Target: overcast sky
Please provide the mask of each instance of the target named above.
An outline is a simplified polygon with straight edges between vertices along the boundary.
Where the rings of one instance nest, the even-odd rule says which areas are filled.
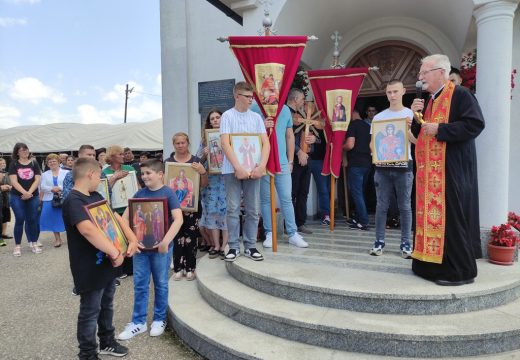
[[[161,118],[160,37],[159,0],[0,0],[0,129],[21,125],[32,125],[62,122],[97,123],[122,123],[124,116],[125,85],[129,83],[134,90],[130,95],[127,122],[142,122]]]

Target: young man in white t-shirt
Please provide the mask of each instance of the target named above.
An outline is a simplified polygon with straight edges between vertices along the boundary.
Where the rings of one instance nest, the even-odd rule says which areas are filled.
[[[399,208],[401,224],[401,245],[400,243],[401,256],[406,259],[410,259],[412,254],[411,241],[412,212],[411,205],[411,196],[413,181],[412,161],[410,148],[410,144],[408,143],[408,161],[397,161],[393,163],[376,164],[374,177],[377,199],[375,222],[376,228],[376,239],[373,247],[369,253],[376,256],[382,255],[385,244],[385,231],[387,215],[391,197],[394,191],[397,196],[397,203]],[[385,120],[407,118],[409,137],[410,141],[415,141],[409,130],[413,116],[413,112],[409,108],[403,107],[402,98],[405,93],[405,89],[402,82],[397,80],[392,80],[387,84],[386,93],[390,107],[374,116],[371,127],[371,134],[373,130],[374,123]]]
[[[262,119],[259,115],[249,110],[253,99],[253,87],[245,82],[238,82],[233,89],[235,104],[234,108],[228,110],[222,115],[220,129],[222,148],[225,154],[223,163],[222,172],[226,188],[227,218],[226,216],[229,238],[229,250],[225,257],[225,261],[232,262],[240,255],[240,245],[239,241],[241,193],[243,193],[243,201],[245,212],[243,231],[244,255],[256,261],[263,260],[263,256],[256,248],[257,233],[259,218],[260,179],[264,174],[270,150],[269,140],[266,133],[266,129]],[[230,134],[238,134],[248,133],[260,135],[262,144],[261,159],[250,172],[243,167],[231,147]]]

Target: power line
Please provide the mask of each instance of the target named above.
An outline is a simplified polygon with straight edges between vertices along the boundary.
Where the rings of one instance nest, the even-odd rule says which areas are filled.
[[[133,92],[141,94],[143,94],[151,96],[162,97],[162,95],[154,94],[143,92],[138,91],[134,90]]]

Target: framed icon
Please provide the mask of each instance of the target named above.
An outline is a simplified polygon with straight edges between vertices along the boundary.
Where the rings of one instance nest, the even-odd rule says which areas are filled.
[[[371,142],[372,148],[372,156],[374,164],[384,164],[388,165],[395,163],[397,167],[401,167],[400,164],[404,163],[408,164],[409,157],[408,150],[408,132],[407,121],[406,117],[401,119],[392,119],[372,122],[372,138]]]
[[[85,210],[94,224],[114,245],[122,254],[126,253],[128,246],[128,241],[124,234],[107,201],[108,200],[103,200],[84,206]]]
[[[132,197],[138,190],[138,183],[135,171],[130,171],[126,177],[119,179],[113,184],[112,188],[111,205],[113,209],[126,208],[128,205],[128,199]],[[111,174],[108,174],[107,177],[108,180],[115,175]]]
[[[177,196],[180,204],[181,210],[185,211],[194,212],[198,211],[200,175],[195,169],[191,167],[191,163],[165,162],[165,184],[172,189]]]
[[[167,200],[166,198],[131,198],[128,205],[129,211],[129,223],[132,230],[136,236],[139,244],[146,249],[155,249],[163,239],[168,230],[169,222]]]
[[[206,129],[205,132],[206,143],[208,147],[208,172],[211,174],[220,174],[222,169],[223,161],[224,157],[224,153],[222,149],[220,137],[220,133],[219,129]]]
[[[96,190],[107,202],[110,206],[110,194],[109,190],[108,179],[106,178],[102,178],[98,187]]]
[[[262,146],[261,135],[254,133],[240,133],[238,134],[230,134],[230,141],[232,149],[240,163],[240,165],[250,173],[261,160]]]

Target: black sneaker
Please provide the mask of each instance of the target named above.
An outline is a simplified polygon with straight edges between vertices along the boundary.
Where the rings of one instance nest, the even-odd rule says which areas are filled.
[[[240,255],[240,254],[239,250],[234,249],[230,249],[226,255],[224,259],[224,260],[228,262],[232,262],[236,260]]]
[[[74,287],[72,290],[72,295],[77,296],[79,295],[77,292],[76,288]]]
[[[350,218],[346,220],[347,224],[350,225],[356,225],[357,223],[357,221],[355,219],[351,218]]]
[[[349,227],[351,229],[366,231],[368,230],[368,226],[366,225],[362,225],[359,223],[355,223],[357,224],[350,224]]]
[[[250,258],[255,261],[260,261],[264,260],[264,258],[262,254],[255,248],[245,249],[244,254],[245,256]]]
[[[102,355],[109,355],[119,357],[123,357],[127,355],[128,353],[128,348],[119,344],[117,341],[113,340],[111,344],[102,348],[100,348],[99,354]]]
[[[128,274],[124,273],[117,278],[121,279],[124,279],[128,277]]]
[[[115,281],[115,286],[120,286],[121,284],[121,283],[117,278]]]

